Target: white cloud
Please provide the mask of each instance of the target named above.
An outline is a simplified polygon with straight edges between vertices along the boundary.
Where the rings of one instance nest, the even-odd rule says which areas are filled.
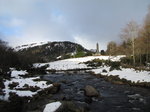
[[[10,21],[9,25],[14,27],[17,26],[21,26],[25,24],[26,23],[22,20],[17,18],[14,18]]]
[[[85,36],[81,36],[78,35],[73,37],[75,41],[75,42],[80,44],[84,47],[88,49],[95,49],[95,46],[93,42],[88,40],[87,39]]]
[[[93,36],[88,37],[88,35],[76,35],[74,36],[73,37],[75,42],[80,44],[84,47],[90,50],[91,49],[96,49],[96,44],[98,43],[101,51],[102,50],[106,50],[107,45],[106,47],[105,43],[107,43],[102,40],[100,41],[98,38],[95,42],[95,40],[92,40]]]

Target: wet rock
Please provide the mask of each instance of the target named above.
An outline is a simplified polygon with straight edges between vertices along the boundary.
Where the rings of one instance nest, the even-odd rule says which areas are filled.
[[[80,106],[80,107],[75,104],[74,102],[70,101],[63,101],[61,106],[60,107],[57,111],[58,112],[86,112],[86,109],[85,108]]]
[[[98,97],[99,95],[98,91],[92,86],[88,85],[87,85],[84,90],[85,91],[85,95],[89,97]]]
[[[55,93],[59,92],[60,88],[61,88],[61,84],[57,83],[53,83],[53,87],[50,89],[49,93],[53,94],[57,94]]]
[[[42,91],[39,91],[38,94],[40,96],[43,94],[57,94],[55,93],[59,92],[61,85],[62,84],[57,83],[53,83],[53,86],[47,88]]]
[[[57,83],[53,83],[53,86],[49,88],[46,89],[47,93],[50,94],[55,94],[60,90],[61,84]]]

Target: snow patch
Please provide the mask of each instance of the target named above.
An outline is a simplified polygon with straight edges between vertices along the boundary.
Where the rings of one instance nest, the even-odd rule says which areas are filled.
[[[61,59],[62,56],[59,56],[55,59]]]
[[[54,112],[61,106],[61,102],[52,102],[54,103],[50,103],[46,105],[43,112]]]
[[[5,95],[0,96],[1,101],[2,100],[7,100],[5,101],[9,100],[10,94],[11,93],[17,93],[15,94],[21,97],[27,96],[28,97],[33,97],[33,95],[35,95],[40,91],[41,91],[46,88],[48,88],[54,85],[51,85],[53,84],[47,85],[47,81],[36,81],[34,80],[39,80],[40,78],[40,77],[24,78],[18,75],[22,75],[29,74],[25,71],[22,71],[12,70],[11,77],[14,77],[9,80],[5,80],[4,83],[5,89],[4,87],[3,91]],[[29,90],[28,91],[28,87],[31,87],[36,88],[38,89],[34,92],[33,92]],[[11,88],[10,89],[10,85],[14,85],[12,84],[16,84],[15,87]],[[23,89],[25,90],[22,90]]]
[[[117,70],[109,71],[110,67],[105,66],[100,68],[94,69],[91,71],[94,72],[96,74],[100,74],[108,76],[112,75],[114,76],[118,76],[120,79],[124,79],[123,78],[132,82],[136,82],[134,83],[141,82],[150,82],[150,72],[148,71],[141,71],[135,70],[132,68],[121,68],[121,70]],[[106,73],[101,71],[105,70],[104,69],[108,72]]]
[[[16,70],[12,70],[11,73],[11,77],[19,77],[19,75],[24,75],[29,74],[27,72],[22,70],[18,71]]]
[[[13,48],[17,51],[29,48],[39,46],[41,46],[48,43],[49,42],[42,42],[38,43],[34,43],[20,46],[18,46],[15,48]]]
[[[44,66],[47,64],[50,66],[46,69],[49,70],[53,70],[51,69],[58,70],[64,70],[79,69],[85,69],[90,68],[92,67],[87,67],[87,65],[82,62],[85,62],[90,61],[96,59],[107,60],[116,61],[120,61],[120,58],[125,57],[124,55],[119,55],[121,56],[90,56],[78,58],[74,58],[62,60],[52,62],[48,63],[38,63],[34,64],[35,69],[36,68]]]

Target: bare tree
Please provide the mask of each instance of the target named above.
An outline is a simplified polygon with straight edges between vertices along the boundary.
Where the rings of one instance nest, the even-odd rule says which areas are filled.
[[[112,41],[108,43],[107,48],[107,53],[110,55],[116,55],[117,48],[117,44],[114,42]]]
[[[144,26],[143,37],[145,41],[145,43],[146,47],[145,45],[146,51],[146,61],[149,62],[150,61],[149,56],[150,52],[149,48],[150,50],[150,7],[149,5],[149,9],[144,22]]]
[[[133,59],[133,65],[135,65],[135,38],[138,37],[138,31],[139,27],[137,23],[134,21],[130,21],[125,27],[122,31],[121,35],[120,36],[126,43],[127,41],[131,42],[132,55]]]

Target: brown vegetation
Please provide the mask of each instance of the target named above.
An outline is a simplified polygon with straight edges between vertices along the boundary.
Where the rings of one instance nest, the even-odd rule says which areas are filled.
[[[119,45],[115,42],[112,41],[108,43],[107,48],[107,54],[112,55],[118,55],[123,54],[127,56],[126,60],[126,64],[128,64],[136,66],[148,66],[148,65],[150,62],[150,29],[150,9],[149,9],[144,21],[143,25],[139,26],[135,21],[131,21],[123,28],[121,33],[120,36],[122,40],[122,41]]]

